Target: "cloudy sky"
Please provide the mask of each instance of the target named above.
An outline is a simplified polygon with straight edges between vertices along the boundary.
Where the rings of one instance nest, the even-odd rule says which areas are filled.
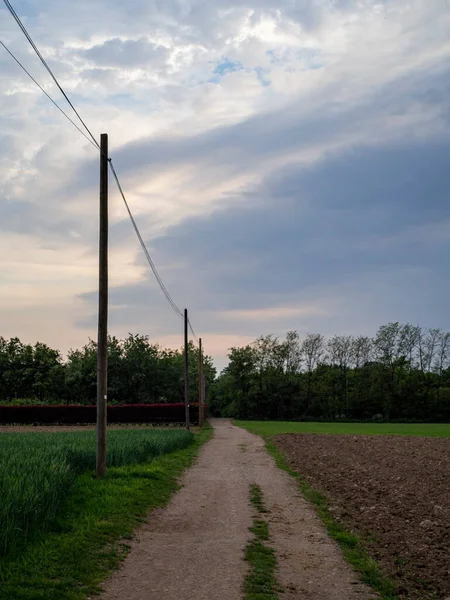
[[[14,0],[13,5],[41,51],[95,135],[108,132],[111,154],[145,241],[176,304],[189,308],[193,326],[221,367],[229,346],[243,344],[263,333],[283,334],[290,328],[306,332],[373,334],[379,325],[392,320],[450,329],[450,0],[224,0]],[[0,46],[0,336],[19,336],[24,342],[42,341],[66,351],[96,337],[98,190],[98,152],[65,120]],[[111,181],[110,280],[110,330],[112,334],[145,333],[167,345],[180,347],[182,327],[162,296],[143,256],[120,198]],[[0,10],[0,37],[55,99],[64,101],[4,6]]]

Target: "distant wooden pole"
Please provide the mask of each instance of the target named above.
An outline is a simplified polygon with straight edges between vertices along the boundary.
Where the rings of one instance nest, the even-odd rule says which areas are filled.
[[[96,472],[98,477],[103,477],[106,471],[106,440],[107,418],[107,343],[108,299],[108,134],[101,134],[100,151],[100,218],[99,241],[99,288],[98,321],[97,368],[97,430]]]
[[[188,351],[188,312],[186,308],[184,311],[184,385],[185,403],[185,407],[186,429],[189,430],[190,428],[189,401],[189,384]]]
[[[202,344],[202,340],[203,339],[199,338],[199,353],[198,376],[198,388],[199,386],[198,395],[198,399],[199,407],[198,405],[199,417],[199,426],[203,427],[204,422],[203,407],[203,365]]]
[[[203,364],[202,366],[202,418],[204,423],[206,416],[206,382],[205,378]]]

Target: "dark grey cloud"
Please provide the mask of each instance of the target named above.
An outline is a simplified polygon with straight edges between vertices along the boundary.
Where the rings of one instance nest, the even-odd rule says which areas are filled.
[[[141,68],[149,64],[152,68],[159,67],[165,64],[169,56],[169,52],[167,48],[153,43],[148,39],[143,37],[136,40],[124,40],[117,38],[110,39],[99,45],[96,45],[87,50],[80,52],[80,55],[99,66],[106,67]]]
[[[260,189],[253,192],[262,199],[256,204],[230,208],[207,217],[186,222],[156,242],[156,248],[171,259],[179,255],[191,257],[192,264],[199,264],[208,269],[208,280],[214,290],[251,289],[255,294],[276,289],[288,293],[323,282],[338,282],[353,277],[358,270],[387,265],[396,268],[426,266],[446,259],[442,254],[449,239],[433,239],[429,246],[407,234],[450,220],[448,193],[450,186],[450,172],[447,168],[447,157],[450,151],[450,135],[440,139],[375,147],[361,147],[327,158],[310,168],[289,167],[278,172],[263,182]],[[224,279],[220,266],[231,272]]]
[[[222,311],[262,309],[299,302],[310,304],[327,301],[336,308],[327,316],[310,318],[307,323],[319,329],[353,329],[393,319],[419,321],[427,325],[449,327],[444,299],[450,290],[445,273],[449,238],[445,233],[445,223],[450,221],[448,198],[450,177],[446,162],[450,151],[450,128],[447,120],[449,77],[445,66],[416,73],[409,77],[402,76],[355,105],[338,105],[327,99],[306,114],[293,105],[282,111],[250,118],[244,122],[199,135],[173,140],[145,140],[120,149],[115,163],[128,175],[144,167],[151,172],[181,164],[226,166],[225,174],[253,168],[264,160],[343,138],[343,144],[329,150],[309,166],[300,162],[276,169],[251,191],[243,191],[230,205],[200,218],[187,219],[150,244],[153,257],[177,303],[196,308],[204,331],[230,330],[237,326],[218,317]],[[147,282],[137,285],[120,286],[111,291],[112,322],[122,326],[129,322],[131,309],[136,320],[151,321],[151,306],[164,314],[164,302],[157,287]],[[390,141],[373,140],[373,124],[390,122],[395,128],[397,116],[410,118],[414,126],[400,128]],[[172,329],[171,313],[154,327],[162,332]],[[416,123],[429,119],[432,133],[424,135]],[[252,324],[242,324],[243,330],[257,334]],[[192,177],[201,177],[201,172],[195,167]],[[125,229],[117,228],[117,236],[125,235]],[[93,303],[94,296],[84,298]],[[180,267],[164,268],[177,263]]]
[[[450,212],[448,201],[450,174],[446,166],[446,158],[450,152],[450,137],[419,142],[375,147],[360,147],[342,155],[330,156],[312,168],[295,168],[283,169],[263,182],[259,191],[260,202],[250,205],[234,206],[205,217],[188,220],[153,242],[152,248],[159,264],[181,263],[181,267],[162,273],[173,295],[196,307],[206,329],[225,325],[216,319],[220,311],[264,308],[296,302],[329,301],[341,309],[329,317],[313,318],[310,322],[323,327],[354,328],[353,318],[361,325],[390,319],[409,320],[448,328],[450,324],[445,300],[450,291],[447,274],[447,257],[450,238]],[[116,321],[121,322],[121,305],[124,319],[131,307],[146,312],[147,303],[153,303],[159,292],[143,284],[114,289],[112,296]]]
[[[28,234],[41,237],[43,247],[46,243],[63,242],[68,243],[73,232],[79,231],[80,225],[80,220],[67,218],[60,214],[55,217],[50,218],[46,210],[38,204],[25,201],[10,201],[2,199],[0,210],[0,230],[4,232],[22,234]]]
[[[118,85],[117,73],[115,70],[108,68],[93,68],[91,69],[83,69],[82,74],[83,80],[90,82],[98,83],[105,86],[109,86],[113,87]]]

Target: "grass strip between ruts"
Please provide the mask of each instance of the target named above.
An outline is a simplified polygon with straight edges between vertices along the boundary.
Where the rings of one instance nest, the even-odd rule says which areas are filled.
[[[186,448],[160,457],[148,463],[114,468],[110,468],[103,480],[98,480],[92,473],[79,476],[74,489],[68,498],[51,531],[29,544],[22,553],[0,560],[0,598],[11,600],[85,600],[89,595],[100,591],[100,584],[111,571],[116,569],[129,550],[128,540],[132,539],[135,528],[144,521],[150,510],[166,505],[171,497],[179,488],[178,478],[197,456],[201,446],[212,437],[213,429],[208,427],[195,436],[194,442]]]
[[[245,557],[250,567],[244,582],[244,600],[277,600],[278,596],[277,592],[283,591],[282,590],[276,578],[277,562],[276,555],[274,549],[262,542],[270,540],[269,526],[267,522],[263,519],[261,515],[268,512],[264,505],[262,491],[260,487],[255,484],[251,484],[249,492],[250,498],[250,502],[256,511],[250,531],[256,536],[247,544],[245,551]]]

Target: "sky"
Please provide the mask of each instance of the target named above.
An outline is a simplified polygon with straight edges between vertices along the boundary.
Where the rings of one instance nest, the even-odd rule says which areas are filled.
[[[440,0],[119,0],[17,0],[11,2],[60,82],[95,136],[108,132],[110,152],[141,233],[170,294],[181,309],[188,308],[193,328],[219,367],[225,366],[228,348],[249,343],[263,333],[284,336],[287,331],[373,335],[380,325],[394,320],[450,330],[450,167],[450,1]],[[0,46],[0,335],[32,343],[39,340],[66,352],[96,338],[98,267],[98,151],[67,121]],[[146,262],[113,180],[110,184],[110,334],[145,334],[169,347],[182,346],[182,323],[167,304]],[[53,98],[71,111],[4,5],[0,9],[0,37]]]

